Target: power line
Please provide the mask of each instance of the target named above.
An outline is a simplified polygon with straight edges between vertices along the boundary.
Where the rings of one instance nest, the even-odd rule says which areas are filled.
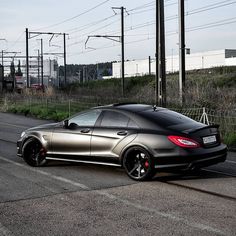
[[[110,16],[97,21],[91,22],[82,26],[74,28],[67,30],[65,31],[68,32],[72,32],[69,34],[72,34],[79,31],[82,31],[96,25],[108,20],[109,19],[114,17],[117,16],[113,14],[113,15]]]
[[[23,36],[25,32],[23,32],[25,31],[21,32],[20,36],[14,41],[10,48],[8,46],[7,50],[9,50],[9,49],[14,47],[19,41]],[[9,42],[9,41],[8,40],[8,42]]]
[[[224,0],[226,1],[222,1],[214,4],[207,5],[203,7],[194,9],[186,12],[186,15],[190,15],[203,12],[206,11],[215,9],[226,6],[231,5],[236,3],[236,1],[235,1],[228,3],[224,3],[226,2],[233,1],[231,0]]]
[[[44,27],[43,27],[39,29],[36,30],[39,30],[46,29],[54,27],[65,23],[75,19],[90,12],[95,9],[101,6],[110,1],[111,0],[106,0],[102,2],[97,5],[96,5],[93,7],[79,14],[69,18],[60,22]]]
[[[219,21],[206,24],[193,27],[187,29],[186,32],[196,31],[199,30],[216,27],[216,26],[220,26],[229,24],[236,23],[236,16],[235,18],[231,18],[223,20],[225,23],[222,23],[222,21]],[[110,45],[112,46],[108,46],[99,48],[95,48],[91,50],[87,51],[82,51],[78,53],[75,53],[74,55],[79,55],[89,53],[93,51],[99,50],[106,49],[114,47],[116,47],[119,45]],[[125,45],[137,43],[149,40],[152,40],[156,38],[154,37],[148,37],[148,38],[137,40],[130,41],[125,43]],[[179,33],[175,31],[174,31],[171,31],[167,32],[166,36],[169,36],[174,35]],[[69,55],[73,55],[73,54],[69,54]],[[229,22],[225,22],[227,21],[229,21]]]
[[[199,13],[205,11],[211,10],[222,7],[234,4],[236,3],[236,1],[228,0],[226,0],[226,1],[214,3],[214,4],[207,5],[203,7],[197,8],[189,11],[184,15],[188,16]],[[70,33],[72,34],[87,29],[86,25],[87,26],[91,26],[91,27],[95,25],[103,22],[115,16],[116,15],[112,15],[112,16],[102,19],[98,21],[87,24],[83,26],[72,32]],[[155,24],[155,21],[149,21],[151,22],[147,22],[133,26],[126,27],[125,32],[146,27],[150,26]],[[140,9],[149,7],[153,5],[154,5],[155,1],[152,1],[152,2],[139,6],[128,11],[133,12],[135,13],[131,13],[131,15],[151,10],[151,9],[145,10],[140,12],[135,12]],[[90,34],[107,27],[111,25],[117,21],[114,21],[110,23],[95,29],[87,33],[82,34],[81,37],[86,36],[86,34]],[[166,21],[170,21],[178,18],[177,14],[166,18]],[[108,33],[118,33],[118,31],[111,31]],[[175,3],[177,2],[169,4],[169,5],[173,5],[178,3]],[[76,46],[76,43],[71,44]],[[169,1],[165,1],[168,2],[172,0],[170,0]],[[80,42],[78,43],[83,43],[81,42]],[[152,9],[156,9],[154,8],[153,8]]]

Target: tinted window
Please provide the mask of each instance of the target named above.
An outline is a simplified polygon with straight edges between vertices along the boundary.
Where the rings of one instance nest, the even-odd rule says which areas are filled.
[[[192,119],[181,114],[173,111],[163,109],[163,110],[154,111],[152,110],[147,110],[140,113],[143,117],[147,118],[152,121],[163,127],[166,127],[176,125],[185,124],[196,123],[196,121],[192,120]]]
[[[69,126],[72,123],[74,123],[78,125],[79,126],[94,126],[96,122],[96,121],[99,116],[101,112],[100,110],[94,110],[87,112],[76,116],[70,119],[69,122]]]
[[[103,117],[103,118],[101,122],[101,126],[106,127],[131,127],[136,128],[137,126],[133,121],[129,119],[130,118],[126,116],[121,113],[112,111],[105,111]]]

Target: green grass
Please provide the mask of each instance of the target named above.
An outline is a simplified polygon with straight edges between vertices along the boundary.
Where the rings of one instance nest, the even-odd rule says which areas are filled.
[[[234,149],[236,150],[236,133],[234,132],[230,132],[226,133],[223,137],[223,139],[224,143],[225,143],[227,144],[229,148]]]

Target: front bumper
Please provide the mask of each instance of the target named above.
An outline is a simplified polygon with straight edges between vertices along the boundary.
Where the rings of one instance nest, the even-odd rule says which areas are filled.
[[[22,151],[22,140],[18,140],[17,143],[17,156],[23,157],[21,156],[23,156]]]

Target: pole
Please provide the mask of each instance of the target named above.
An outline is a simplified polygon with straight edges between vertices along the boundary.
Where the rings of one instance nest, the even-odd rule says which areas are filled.
[[[159,20],[160,28],[159,26],[160,34],[160,69],[159,67],[160,72],[161,90],[161,105],[164,107],[166,107],[166,72],[165,49],[165,32],[164,13],[164,0],[159,0],[159,9],[160,9],[159,13],[160,21]]]
[[[149,75],[151,75],[151,56],[149,56],[148,61],[149,65],[148,63],[149,69]]]
[[[3,57],[3,49],[2,52],[2,76],[1,74],[2,78],[2,82],[1,80],[2,86],[1,88],[2,90],[3,93],[4,85],[4,67],[3,62],[4,64]]]
[[[2,51],[2,67],[4,62],[3,59],[3,49]]]
[[[122,86],[122,96],[124,96],[124,7],[121,7],[121,58],[122,56],[121,62],[122,60],[121,65],[121,76],[122,82],[121,80]]]
[[[64,48],[64,84],[66,87],[67,80],[67,76],[66,61],[66,35],[67,34],[63,33]]]
[[[156,0],[156,49],[155,56],[156,60],[155,65],[156,72],[155,77],[155,104],[158,105],[159,105],[159,12],[158,14],[159,10],[158,1],[160,0]]]
[[[38,48],[37,52],[38,50],[38,84],[40,84],[40,53]]]
[[[40,39],[41,43],[41,85],[43,89],[44,84],[43,77],[44,77],[43,74],[43,39]]]
[[[180,102],[182,106],[185,100],[184,96],[185,90],[185,25],[184,12],[185,14],[184,7],[184,0],[179,0],[179,90]]]
[[[27,88],[29,88],[29,55],[28,40],[29,39],[28,35],[29,37],[28,32],[28,28],[26,28],[26,76]]]

